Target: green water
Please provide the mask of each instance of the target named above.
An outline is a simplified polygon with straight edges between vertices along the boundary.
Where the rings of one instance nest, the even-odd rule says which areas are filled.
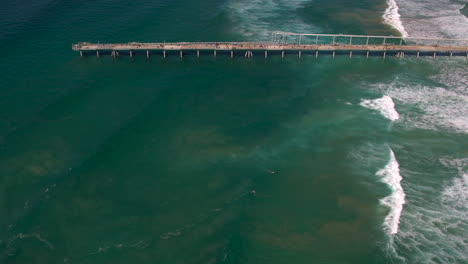
[[[175,56],[144,58],[80,57],[71,50],[71,44],[81,41],[101,42],[156,41],[220,41],[261,39],[263,32],[249,37],[237,31],[245,25],[232,9],[232,2],[179,0],[173,1],[84,1],[78,2],[37,0],[27,4],[17,1],[7,4],[0,22],[1,71],[0,86],[0,263],[398,263],[401,258],[411,259],[416,253],[397,241],[398,255],[386,251],[390,238],[381,227],[389,210],[378,201],[392,192],[375,174],[389,162],[389,146],[396,153],[408,191],[417,187],[419,174],[434,174],[427,185],[440,192],[439,182],[452,180],[458,171],[433,163],[441,157],[464,158],[468,153],[466,134],[455,131],[414,128],[403,122],[394,124],[379,113],[359,105],[363,99],[381,98],[387,89],[373,89],[372,84],[390,84],[398,76],[406,83],[431,87],[439,84],[429,77],[439,74],[442,66],[425,61],[353,57],[329,57],[297,56],[244,59],[225,56],[181,59]],[[328,33],[398,34],[380,21],[387,4],[383,1],[305,1],[293,14],[304,23]],[[415,117],[422,112],[410,104],[397,103],[398,112]],[[280,10],[265,19],[280,19],[289,10]],[[466,69],[463,61],[457,61],[458,69]],[[417,198],[406,203],[422,202]]]

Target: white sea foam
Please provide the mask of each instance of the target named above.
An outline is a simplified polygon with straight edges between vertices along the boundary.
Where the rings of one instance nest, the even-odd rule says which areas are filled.
[[[468,133],[468,79],[466,75],[466,64],[463,60],[458,62],[454,61],[450,62],[450,67],[444,67],[447,62],[440,61],[435,63],[442,67],[441,72],[435,76],[429,77],[434,81],[431,85],[415,84],[411,83],[412,76],[409,76],[410,80],[407,80],[406,76],[402,76],[390,84],[377,84],[372,87],[396,99],[401,104],[403,109],[409,109],[409,111],[405,111],[401,116],[402,121],[406,126],[432,130],[448,130],[459,133]]]
[[[392,239],[389,248],[391,252],[395,253],[399,251],[414,252],[405,256],[401,263],[426,263],[430,264],[441,263],[467,263],[466,253],[468,232],[468,224],[466,220],[468,216],[468,158],[456,159],[444,159],[440,162],[455,173],[455,178],[442,184],[442,190],[430,186],[434,179],[430,177],[418,177],[413,184],[407,184],[406,192],[411,194],[412,198],[405,207],[405,213],[401,220],[402,224],[397,235]],[[415,171],[409,173],[415,175]]]
[[[395,121],[399,119],[399,113],[396,111],[394,102],[390,96],[385,95],[381,98],[370,100],[362,100],[360,104],[362,106],[371,109],[379,111],[383,116],[392,121]]]
[[[442,193],[442,200],[443,204],[451,206],[464,214],[465,219],[468,214],[468,158],[463,159],[443,160],[441,162],[447,166],[455,167],[458,171],[459,177],[454,179],[451,185],[447,186]]]
[[[440,87],[435,87],[433,88],[420,85],[415,86],[407,89],[395,89],[391,94],[403,100],[407,103],[411,104],[423,111],[422,115],[418,113],[409,113],[405,118],[407,124],[415,127],[434,130],[445,129],[451,130],[462,133],[468,133],[468,96],[460,94],[452,90]],[[402,94],[396,95],[396,94],[399,90]]]
[[[395,0],[389,0],[387,1],[388,7],[385,11],[383,17],[384,22],[399,31],[403,38],[404,37],[408,37],[408,33],[404,27],[400,18],[399,9],[399,8]]]
[[[399,13],[405,29],[412,37],[440,37],[463,38],[468,38],[468,19],[460,13],[460,10],[465,4],[449,0],[435,0],[431,1],[425,0],[395,0],[399,7]]]
[[[382,181],[388,185],[392,191],[390,195],[380,200],[382,204],[389,207],[390,211],[386,217],[384,221],[384,228],[387,233],[391,235],[396,234],[398,231],[399,221],[403,208],[405,201],[405,194],[400,182],[401,182],[402,178],[400,174],[399,165],[393,152],[390,148],[390,160],[386,166],[382,169],[377,172],[376,175],[382,177]]]
[[[231,0],[228,4],[227,9],[229,12],[230,18],[234,25],[234,30],[251,39],[256,40],[269,40],[271,36],[272,31],[310,32],[316,32],[317,28],[301,20],[296,11],[305,4],[308,0]]]
[[[443,193],[442,200],[445,204],[449,204],[465,212],[468,212],[468,173],[464,173],[461,177],[454,180],[452,185],[446,188]]]

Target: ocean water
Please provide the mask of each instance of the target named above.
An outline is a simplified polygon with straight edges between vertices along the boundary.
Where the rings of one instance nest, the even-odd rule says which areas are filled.
[[[160,56],[113,59],[109,57],[80,57],[71,50],[71,44],[81,41],[98,42],[119,42],[269,40],[272,31],[366,34],[468,38],[468,19],[464,16],[466,1],[438,0],[365,0],[361,1],[329,0],[251,0],[195,1],[187,0],[87,1],[14,0],[4,4],[0,10],[0,139],[0,263],[379,263],[468,263],[468,207],[468,62],[463,58],[393,58],[365,57],[294,56],[262,58],[194,57]]]

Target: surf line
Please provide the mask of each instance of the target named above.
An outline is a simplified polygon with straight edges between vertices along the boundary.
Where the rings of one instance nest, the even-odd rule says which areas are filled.
[[[376,175],[380,177],[382,182],[388,185],[392,192],[390,195],[380,200],[380,203],[390,208],[390,211],[385,218],[384,223],[384,230],[390,235],[397,234],[400,220],[400,217],[403,210],[403,206],[405,203],[405,194],[403,189],[401,185],[402,176],[400,174],[399,164],[392,149],[389,146],[390,155],[390,159],[386,166],[382,170],[377,171]]]
[[[381,181],[387,185],[391,190],[391,194],[381,199],[379,203],[391,209],[383,221],[384,231],[389,235],[393,235],[398,233],[400,218],[403,210],[403,206],[405,203],[405,194],[401,184],[402,178],[400,171],[399,164],[393,151],[390,146],[388,146],[390,159],[384,168],[381,169],[376,172],[376,176],[380,177]],[[370,100],[362,100],[360,105],[367,108],[379,111],[381,115],[393,122],[399,119],[399,113],[396,111],[394,102],[390,96],[385,95],[381,98]]]
[[[404,27],[402,23],[400,14],[399,13],[399,8],[396,2],[396,0],[388,0],[387,2],[388,6],[383,15],[383,22],[389,25],[395,29],[399,31],[403,38],[404,37],[408,37],[408,33]]]

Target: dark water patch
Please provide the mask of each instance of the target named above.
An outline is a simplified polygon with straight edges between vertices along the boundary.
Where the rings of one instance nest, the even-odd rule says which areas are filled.
[[[460,11],[464,16],[468,18],[468,5],[464,4],[466,5],[461,9],[460,10]]]
[[[3,49],[7,50],[0,59],[0,69],[4,75],[0,83],[2,87],[0,105],[5,118],[0,119],[0,127],[2,132],[9,132],[30,121],[30,115],[36,113],[59,98],[77,90],[81,80],[86,79],[76,67],[76,53],[71,51],[71,44],[80,41],[122,42],[141,41],[150,42],[176,40],[210,40],[221,39],[224,33],[218,28],[211,27],[209,31],[207,25],[212,22],[213,15],[219,13],[217,4],[209,3],[202,5],[194,3],[190,10],[203,10],[204,16],[192,16],[173,24],[172,16],[178,12],[177,3],[171,2],[157,1],[153,3],[140,2],[129,5],[122,3],[98,2],[82,2],[78,5],[67,2],[48,5],[47,2],[38,2],[40,14],[33,16],[32,20],[21,26],[20,33],[2,42]],[[182,28],[174,30],[175,24],[185,27],[189,25],[199,29],[181,34]],[[126,17],[119,16],[121,10],[125,10]],[[21,96],[21,101],[13,100],[17,96]],[[134,18],[145,20],[135,23]],[[42,89],[31,89],[35,86]],[[161,32],[164,28],[166,33]]]
[[[336,99],[343,97],[338,91],[352,91],[349,81],[366,66],[362,64],[349,73],[347,65],[339,60],[313,66],[312,61],[266,62],[262,59],[235,61],[215,59],[199,61],[171,58],[163,62],[145,62],[144,58],[124,59],[114,62],[110,59],[87,58],[79,63],[84,67],[107,67],[104,80],[46,109],[37,123],[8,140],[19,155],[35,144],[52,152],[61,165],[53,164],[44,168],[45,155],[38,153],[39,177],[45,179],[73,167],[72,171],[60,183],[50,201],[37,205],[38,209],[17,222],[10,234],[14,236],[18,232],[38,232],[54,245],[61,241],[76,241],[65,247],[56,246],[58,254],[49,254],[49,259],[77,257],[98,251],[97,259],[108,259],[119,248],[105,248],[112,244],[126,244],[141,240],[151,241],[147,249],[138,249],[139,254],[149,259],[178,260],[193,258],[192,251],[182,254],[156,252],[150,247],[163,248],[161,240],[183,239],[184,235],[195,231],[207,221],[218,217],[214,212],[220,212],[220,226],[229,226],[231,222],[244,233],[252,227],[235,224],[244,221],[239,206],[268,192],[276,193],[269,170],[279,171],[277,175],[291,174],[290,202],[299,204],[300,199],[311,199],[305,194],[318,195],[317,201],[310,205],[325,213],[320,220],[298,207],[295,221],[304,222],[303,216],[325,226],[322,231],[315,225],[313,236],[325,239],[330,233],[330,225],[349,231],[349,237],[364,235],[364,227],[373,229],[375,220],[367,213],[372,212],[373,202],[362,206],[352,198],[347,198],[363,191],[346,191],[349,181],[343,181],[340,166],[333,166],[336,170],[326,172],[331,164],[325,160],[340,159],[348,150],[333,146],[353,144],[353,130],[349,130],[350,135],[338,141],[332,139],[342,132],[340,123],[332,122],[340,114],[333,114],[331,106],[338,106]],[[226,250],[226,237],[235,237],[237,247],[231,248],[232,255],[243,251],[246,257],[253,252],[246,246],[253,243],[249,234],[237,236],[237,230],[222,229],[204,232],[187,241],[188,245],[214,237],[213,242],[201,243],[197,251],[204,251],[207,259],[216,258]],[[311,184],[319,189],[315,193],[300,187],[305,179],[296,171],[294,163],[283,159],[295,152],[300,165],[309,163],[300,156],[308,156],[299,149],[316,149],[320,152],[309,157],[313,166],[323,163],[324,167],[303,167],[304,172],[316,169],[329,176],[315,182],[311,177]],[[315,67],[318,73],[337,77],[338,83],[324,80],[310,83],[310,77],[293,77],[289,75],[290,66],[303,68],[307,65]],[[50,127],[66,142],[68,148],[58,147],[56,151],[49,147],[56,145],[53,134],[46,133]],[[281,201],[268,201],[268,206],[278,207],[291,217],[293,207]],[[147,86],[145,99],[138,96],[131,100],[132,91],[147,82],[155,84]],[[362,247],[343,249],[344,254],[356,254],[356,259],[366,258]],[[294,238],[295,231],[287,235],[306,254],[307,243],[301,246],[301,237]],[[132,86],[117,86],[122,77],[133,79]],[[332,182],[342,182],[337,189],[345,197],[337,200]],[[25,246],[25,252],[20,259],[34,253],[34,246]],[[67,224],[55,231],[51,231],[57,220]],[[125,230],[118,239],[109,237],[117,230]],[[336,223],[325,224],[330,217],[342,214],[336,217]],[[164,66],[165,70],[149,69],[149,65]],[[319,186],[330,184],[327,192],[321,192]],[[101,125],[115,128],[104,134]],[[109,119],[117,122],[112,126],[102,120]],[[334,73],[329,72],[330,67],[342,68]],[[148,79],[152,72],[163,76]],[[318,110],[327,103],[333,104],[322,111]],[[329,155],[317,154],[331,148]],[[33,223],[39,223],[41,228],[35,231]],[[29,171],[20,180],[34,175]],[[174,252],[174,246],[168,246],[167,252]],[[34,143],[39,134],[42,144]],[[28,137],[23,146],[17,142]],[[97,261],[91,255],[85,261]],[[374,78],[370,67],[368,78]],[[165,75],[181,77],[165,79]],[[277,178],[279,187],[284,178]],[[130,259],[133,253],[122,254]],[[326,243],[333,244],[339,236]],[[310,133],[300,136],[300,130]],[[322,198],[330,202],[319,203]],[[87,125],[75,125],[79,121]]]
[[[42,186],[52,184],[64,177],[90,155],[111,135],[117,131],[129,120],[135,115],[151,100],[161,87],[145,88],[140,86],[142,79],[138,79],[134,82],[134,86],[119,86],[119,81],[114,79],[111,74],[106,86],[101,82],[91,83],[89,87],[71,95],[48,107],[36,117],[34,121],[7,136],[1,152],[2,173],[5,184],[2,203],[7,209],[4,213],[12,218],[4,218],[4,225],[14,223],[16,216],[16,208],[21,211],[21,204],[30,199],[29,194],[33,195]],[[164,84],[164,78],[160,78],[160,84]],[[139,93],[134,93],[137,88]]]
[[[459,4],[463,4],[463,7],[459,9],[461,14],[468,18],[468,4],[467,6],[466,2],[459,0],[452,0],[452,2],[459,3]]]

